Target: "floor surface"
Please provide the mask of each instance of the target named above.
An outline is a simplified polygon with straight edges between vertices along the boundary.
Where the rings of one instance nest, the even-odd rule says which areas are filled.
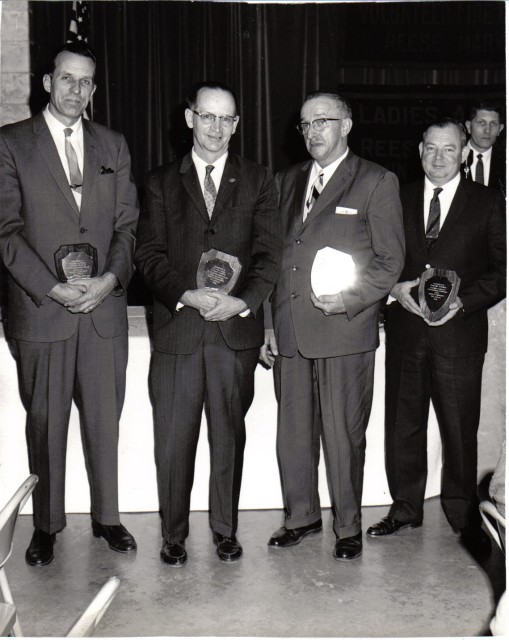
[[[7,573],[25,636],[63,636],[109,575],[117,575],[121,580],[120,590],[99,625],[95,636],[112,637],[164,636],[375,637],[486,636],[497,599],[505,588],[504,557],[495,545],[489,560],[480,564],[461,545],[444,518],[438,498],[425,503],[425,520],[423,528],[403,531],[387,539],[365,539],[362,558],[349,562],[337,562],[332,556],[334,537],[330,512],[324,512],[324,531],[287,550],[268,549],[267,541],[272,531],[281,525],[281,511],[242,511],[237,535],[245,550],[240,562],[225,565],[217,559],[208,526],[208,514],[200,512],[191,513],[191,534],[187,542],[189,560],[185,568],[175,569],[162,564],[159,558],[161,540],[158,514],[123,514],[122,521],[138,540],[138,551],[133,555],[122,555],[109,550],[105,542],[92,536],[88,515],[68,515],[68,527],[57,536],[54,561],[46,567],[28,567],[23,558],[33,529],[30,515],[18,518],[13,554],[6,567]],[[386,514],[387,507],[363,508],[363,530]]]

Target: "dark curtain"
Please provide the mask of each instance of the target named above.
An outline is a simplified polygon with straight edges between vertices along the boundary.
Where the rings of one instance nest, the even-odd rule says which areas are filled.
[[[141,186],[148,170],[188,152],[192,139],[183,119],[184,97],[192,84],[209,78],[225,82],[236,91],[241,119],[231,149],[276,171],[306,157],[304,145],[294,128],[304,95],[316,89],[339,91],[353,103],[354,127],[348,142],[354,151],[395,171],[403,183],[421,175],[416,149],[426,123],[440,115],[453,115],[464,121],[470,102],[477,97],[505,98],[505,2],[389,2],[262,4],[156,1],[90,1],[90,43],[97,55],[97,90],[94,97],[93,118],[124,133],[130,146],[136,183]],[[72,2],[30,2],[33,79],[32,108],[35,112],[48,101],[40,83],[43,66],[56,46],[65,40]],[[140,301],[140,294],[134,293],[130,301]]]

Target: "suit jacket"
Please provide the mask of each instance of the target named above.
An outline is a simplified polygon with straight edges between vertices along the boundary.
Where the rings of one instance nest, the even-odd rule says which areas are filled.
[[[362,159],[350,151],[323,190],[303,224],[302,218],[306,187],[312,162],[308,161],[297,165],[278,175],[284,242],[282,269],[272,299],[272,313],[279,352],[285,356],[293,356],[298,351],[306,358],[322,358],[359,353],[376,349],[379,343],[378,330],[379,301],[387,294],[397,280],[404,263],[404,242],[401,209],[396,176],[378,165]],[[351,254],[356,265],[357,281],[353,286],[342,292],[347,313],[325,316],[322,311],[314,307],[311,301],[311,269],[317,251],[327,246]],[[339,212],[350,208],[351,215]]]
[[[80,315],[73,314],[46,295],[58,282],[53,254],[64,244],[89,243],[97,249],[98,275],[110,271],[116,276],[123,290],[115,295],[111,294],[91,314],[96,331],[103,337],[108,338],[127,330],[126,301],[125,291],[133,270],[133,254],[138,213],[136,189],[131,177],[131,168],[129,152],[123,135],[83,119],[84,150],[83,187],[81,211],[77,206],[44,116],[40,113],[33,118],[0,128],[0,255],[8,272],[8,334],[17,339],[40,342],[50,342],[67,339],[76,331]]]
[[[259,313],[260,306],[272,287],[279,269],[280,255],[280,223],[277,208],[277,195],[273,179],[267,168],[230,153],[226,162],[212,217],[209,219],[194,163],[190,152],[182,159],[157,169],[149,174],[146,181],[145,202],[140,218],[135,262],[154,297],[154,346],[156,350],[176,354],[188,354],[194,352],[202,340],[206,323],[196,309],[186,306],[176,312],[176,307],[184,291],[197,288],[196,275],[202,253],[214,248],[238,257],[242,266],[240,277],[230,294],[243,299],[251,311],[248,317],[237,316],[218,323],[227,346],[235,351],[258,347],[263,343],[263,313]]]
[[[399,281],[409,281],[419,276],[430,266],[456,271],[461,280],[458,294],[465,307],[443,326],[430,327],[419,317],[405,310],[396,302],[388,305],[386,316],[387,344],[391,347],[405,352],[417,349],[428,341],[438,354],[449,357],[459,357],[486,352],[488,334],[487,309],[505,296],[506,278],[506,244],[505,215],[502,198],[498,191],[468,180],[461,180],[438,238],[430,252],[426,248],[423,205],[424,184],[424,180],[403,187],[401,193],[404,216],[406,247],[406,262]],[[412,292],[417,300],[417,286]]]
[[[488,181],[488,186],[493,188],[500,189],[505,198],[506,191],[506,169],[505,146],[505,142],[497,142],[493,147],[490,165],[490,171]],[[471,181],[474,181],[474,176],[471,170],[471,166],[473,163],[473,150],[470,150],[469,154],[465,163],[462,164],[462,175]]]

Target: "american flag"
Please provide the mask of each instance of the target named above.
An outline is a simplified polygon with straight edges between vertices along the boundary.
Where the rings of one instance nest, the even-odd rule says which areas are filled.
[[[67,42],[81,42],[88,43],[89,39],[89,24],[90,16],[89,7],[90,1],[72,1],[72,10],[70,22],[67,35]]]

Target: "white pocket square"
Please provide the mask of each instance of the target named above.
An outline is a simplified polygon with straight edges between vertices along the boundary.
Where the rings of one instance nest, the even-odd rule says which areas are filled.
[[[335,214],[346,215],[357,215],[358,211],[359,210],[345,207],[341,207],[337,206],[335,210]]]

